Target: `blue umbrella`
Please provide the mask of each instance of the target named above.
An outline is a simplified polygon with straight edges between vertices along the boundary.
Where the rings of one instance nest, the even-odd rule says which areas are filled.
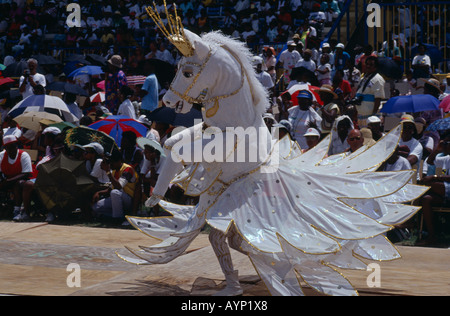
[[[413,113],[432,110],[439,110],[439,105],[440,103],[438,99],[431,95],[425,94],[421,94],[417,95],[413,95],[401,96],[394,97],[388,100],[384,105],[380,112],[385,113],[399,113],[404,112]]]
[[[74,77],[80,75],[96,75],[103,74],[104,72],[100,66],[86,66],[79,68],[74,71],[71,73],[70,73],[68,77]]]
[[[126,131],[131,131],[135,133],[137,137],[145,137],[148,130],[146,126],[131,118],[126,116],[114,116],[109,116],[88,126],[95,130],[101,131],[114,138],[117,144],[120,146],[122,137],[122,133]]]
[[[426,131],[432,131],[439,132],[443,131],[448,130],[450,129],[450,117],[446,118],[437,120],[432,123],[427,127]]]

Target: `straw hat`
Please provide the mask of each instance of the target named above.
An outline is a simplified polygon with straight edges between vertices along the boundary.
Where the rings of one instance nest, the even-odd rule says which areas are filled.
[[[123,67],[122,63],[123,61],[121,56],[119,55],[113,55],[108,61],[108,63],[118,68],[122,68]]]
[[[432,78],[428,78],[430,79],[422,79],[425,83],[426,84],[427,84],[438,90],[440,91],[438,92],[442,92],[441,89],[439,80]]]
[[[332,87],[329,85],[322,85],[318,91],[320,92],[318,93],[327,93],[332,94],[334,99],[338,99],[338,95],[334,92]]]

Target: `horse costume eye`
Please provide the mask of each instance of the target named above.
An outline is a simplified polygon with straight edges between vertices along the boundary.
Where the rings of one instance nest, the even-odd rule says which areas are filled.
[[[186,78],[189,78],[193,76],[193,73],[192,72],[184,71],[183,74]]]

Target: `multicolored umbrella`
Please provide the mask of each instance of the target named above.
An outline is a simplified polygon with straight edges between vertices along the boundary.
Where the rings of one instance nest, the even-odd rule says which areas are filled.
[[[73,115],[68,107],[64,101],[58,97],[46,95],[31,95],[20,102],[11,109],[8,115],[14,118],[26,112],[45,112],[57,115],[64,121],[71,122],[71,123],[78,122],[78,118]]]
[[[431,95],[425,94],[419,94],[417,95],[409,95],[393,97],[386,102],[380,111],[380,112],[385,113],[397,113],[404,112],[413,113],[432,110],[439,110],[439,105],[440,103],[438,99]]]
[[[102,92],[95,93],[94,95],[90,96],[90,99],[91,103],[101,103],[105,102],[105,92],[101,91]]]
[[[75,145],[81,145],[81,146],[96,142],[102,145],[105,153],[111,153],[114,151],[119,151],[119,148],[113,138],[105,133],[85,126],[80,126],[63,131],[65,143],[69,149],[70,148]]]
[[[12,83],[16,82],[12,79],[8,77],[4,78],[0,78],[0,86],[6,84]]]
[[[122,133],[126,131],[131,131],[135,133],[137,137],[145,137],[148,130],[146,126],[142,124],[137,121],[126,116],[109,116],[105,118],[88,126],[93,129],[101,131],[111,136],[120,147],[122,137]]]
[[[450,129],[450,117],[448,117],[446,118],[437,120],[430,124],[426,129],[426,131],[431,131],[440,132],[445,131]]]

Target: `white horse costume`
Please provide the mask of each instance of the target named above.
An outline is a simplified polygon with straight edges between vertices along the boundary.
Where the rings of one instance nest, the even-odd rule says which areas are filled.
[[[200,37],[183,29],[177,18],[171,18],[173,34],[166,34],[183,54],[177,75],[163,101],[170,107],[183,106],[183,111],[187,111],[192,103],[202,103],[204,123],[182,131],[166,141],[164,148],[167,157],[152,196],[146,205],[160,205],[173,216],[149,218],[127,217],[131,224],[143,233],[161,240],[157,245],[136,250],[127,248],[133,256],[118,254],[124,260],[137,264],[160,264],[169,262],[182,254],[207,223],[211,226],[210,240],[226,278],[227,287],[220,295],[242,295],[236,271],[233,266],[228,246],[247,254],[272,295],[303,295],[299,279],[318,291],[332,295],[357,295],[349,281],[334,268],[366,270],[367,266],[362,260],[393,260],[402,257],[383,234],[412,217],[420,209],[407,203],[426,193],[427,187],[407,184],[416,171],[374,172],[378,167],[391,156],[400,139],[401,127],[396,128],[377,143],[361,152],[320,165],[328,150],[330,137],[302,155],[287,136],[278,141],[272,139],[261,117],[268,103],[267,93],[256,78],[251,63],[251,55],[244,44],[216,32],[209,33]],[[199,204],[195,206],[180,206],[164,201],[163,196],[171,182],[179,184],[187,194],[199,196]],[[236,132],[237,128],[258,130],[258,142]],[[217,146],[219,139],[232,139],[232,145]],[[195,160],[199,150],[207,157]],[[256,160],[252,155],[258,151]]]

